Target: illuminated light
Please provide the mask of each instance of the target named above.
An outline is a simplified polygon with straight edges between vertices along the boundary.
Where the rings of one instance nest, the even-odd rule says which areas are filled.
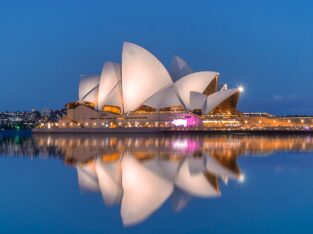
[[[304,123],[304,120],[302,118],[301,123]]]
[[[173,125],[178,126],[182,126],[187,127],[187,120],[185,119],[174,119],[172,122]]]
[[[274,123],[276,123],[276,120],[274,120]]]
[[[262,123],[261,119],[260,121],[259,119],[258,123]]]
[[[102,122],[102,126],[106,125],[104,124],[106,123]]]
[[[244,174],[240,174],[239,178],[238,179],[240,183],[244,183],[245,181],[245,175]]]
[[[288,124],[289,123],[292,121],[288,120]]]
[[[240,93],[244,92],[244,87],[243,86],[239,86],[238,88],[239,92],[242,92]]]
[[[107,105],[103,107],[103,111],[105,112],[109,112],[119,114],[121,113],[121,109],[120,108],[116,106],[111,106]]]
[[[70,127],[71,126],[74,124],[70,123]]]
[[[55,122],[55,126],[58,126],[60,124],[56,123]]]
[[[61,124],[64,126],[65,126],[65,123]]]
[[[186,139],[184,140],[177,140],[173,142],[173,148],[177,150],[184,150],[188,147],[188,143]]]
[[[176,140],[172,143],[172,147],[176,150],[187,152],[196,152],[194,151],[199,150],[200,146],[196,141],[187,139],[183,139],[185,140]]]
[[[90,124],[87,122],[84,124],[87,126]]]
[[[51,124],[49,122],[47,126],[48,128],[49,130],[51,128]]]
[[[93,123],[94,126],[98,125],[96,124],[98,123]]]
[[[244,121],[247,125],[248,121],[247,120]]]

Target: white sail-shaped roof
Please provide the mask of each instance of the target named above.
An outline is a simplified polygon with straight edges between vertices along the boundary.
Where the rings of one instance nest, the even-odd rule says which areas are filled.
[[[104,102],[106,106],[107,105],[120,107],[121,110],[122,108],[122,94],[121,96],[122,90],[121,83],[120,81],[117,85],[110,93],[106,98]]]
[[[106,204],[111,205],[119,203],[121,202],[123,192],[122,187],[122,178],[121,174],[120,161],[115,162],[111,163],[104,163],[99,157],[96,161],[96,171],[98,176],[99,186],[104,200]]]
[[[121,68],[120,64],[116,64],[111,62],[106,62],[103,68],[101,73],[99,86],[98,105],[98,110],[102,110],[104,105],[118,106],[118,107],[122,108],[122,102],[121,104],[122,99],[121,86]]]
[[[198,109],[202,109],[200,110],[205,111],[206,104],[207,98],[207,96],[205,94],[197,92],[191,91],[190,92],[190,108],[191,110]]]
[[[164,88],[153,95],[147,100],[142,104],[148,106],[155,108],[155,109],[159,109],[174,106],[184,106],[177,95],[177,94],[173,85],[170,86],[165,88]]]
[[[172,84],[172,80],[168,72],[158,59],[148,51],[141,47],[132,43],[125,42],[123,46],[122,61],[122,73],[123,77],[122,86],[124,106],[124,112],[127,112],[135,110],[141,106],[145,100],[146,100],[158,91]]]
[[[173,191],[173,183],[171,183],[167,180],[159,176],[148,169],[135,159],[129,155],[125,155],[122,161],[122,184],[124,192],[121,205],[121,214],[124,225],[133,225],[142,221],[148,217],[163,204]]]
[[[212,94],[207,97],[207,105],[205,111],[206,114],[210,112],[216,107],[220,104],[225,100],[233,95],[237,93],[239,94],[240,93],[240,89],[238,88],[233,88],[235,89],[230,89],[222,90],[218,92]]]
[[[216,189],[208,180],[204,174],[205,173],[201,173],[193,175],[190,173],[187,160],[184,160],[179,170],[175,180],[175,184],[180,188],[189,194],[194,196],[205,197],[210,197],[219,196],[220,194],[219,190]]]
[[[174,83],[175,88],[185,105],[187,109],[190,109],[190,91],[193,91],[203,93],[209,84],[213,81],[215,77],[219,75],[219,73],[215,72],[205,71],[201,71],[203,72],[196,72],[188,75],[180,79]]]
[[[177,80],[182,77],[183,77],[192,73],[192,69],[190,67],[187,63],[186,61],[185,61],[181,58],[177,56],[174,56],[172,60],[171,66],[170,68],[170,72],[173,79],[173,80]]]
[[[79,101],[81,102],[86,101],[91,102],[96,104],[97,103],[98,95],[99,82],[100,76],[96,76],[98,75],[94,76],[82,76],[79,83]]]

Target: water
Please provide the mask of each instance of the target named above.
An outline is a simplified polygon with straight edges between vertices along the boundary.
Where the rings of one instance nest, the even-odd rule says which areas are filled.
[[[313,195],[312,183],[313,179],[312,163],[313,137],[304,135],[257,136],[249,135],[184,135],[48,135],[22,136],[0,136],[0,233],[312,233]]]

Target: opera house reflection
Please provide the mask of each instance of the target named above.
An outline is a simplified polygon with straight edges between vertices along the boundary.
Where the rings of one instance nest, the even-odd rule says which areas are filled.
[[[32,157],[58,157],[77,169],[79,187],[84,190],[100,192],[106,205],[120,205],[120,213],[124,225],[135,225],[145,220],[156,211],[170,198],[174,211],[179,212],[186,206],[192,197],[211,198],[221,196],[220,183],[227,184],[229,180],[243,182],[244,176],[236,163],[239,156],[265,156],[277,151],[300,151],[309,152],[313,151],[313,138],[309,136],[262,136],[240,135],[214,135],[210,136],[204,135],[112,135],[108,136],[98,135],[37,135],[25,138],[17,137],[0,137],[0,155],[9,156],[22,155]]]
[[[80,187],[84,189],[101,192],[106,205],[121,204],[121,217],[125,225],[132,225],[142,221],[148,217],[156,210],[173,194],[174,198],[174,209],[177,211],[181,210],[187,203],[190,196],[207,198],[216,197],[220,195],[218,180],[219,176],[225,180],[229,178],[240,179],[240,174],[235,160],[231,160],[231,168],[212,157],[205,155],[195,156],[180,158],[170,156],[165,158],[159,157],[157,151],[154,156],[150,153],[145,154],[143,153],[136,155],[136,152],[125,152],[119,157],[109,155],[98,158],[86,163],[76,165],[78,176],[78,182]]]

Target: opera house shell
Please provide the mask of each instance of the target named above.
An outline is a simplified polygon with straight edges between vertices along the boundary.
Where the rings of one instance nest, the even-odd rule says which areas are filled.
[[[100,75],[86,76],[81,77],[79,85],[79,100],[75,102],[67,104],[68,112],[67,120],[82,126],[87,119],[99,119],[102,113],[106,113],[111,119],[120,117],[133,115],[135,119],[140,119],[139,115],[150,114],[163,114],[164,118],[157,117],[159,121],[164,123],[166,119],[170,119],[169,123],[173,123],[176,119],[184,119],[187,114],[191,115],[193,124],[197,125],[202,121],[198,118],[211,114],[230,114],[239,113],[236,108],[241,90],[238,88],[228,89],[226,84],[221,87],[218,85],[219,77],[219,73],[212,71],[205,71],[193,72],[189,65],[182,59],[176,56],[173,59],[170,69],[168,71],[155,56],[145,49],[133,43],[124,42],[123,47],[121,64],[109,62],[105,63]],[[157,118],[146,118],[145,122],[154,122]],[[191,124],[186,119],[186,122],[178,123],[186,126]],[[170,118],[176,114],[181,114]],[[126,123],[122,123],[124,127]]]

